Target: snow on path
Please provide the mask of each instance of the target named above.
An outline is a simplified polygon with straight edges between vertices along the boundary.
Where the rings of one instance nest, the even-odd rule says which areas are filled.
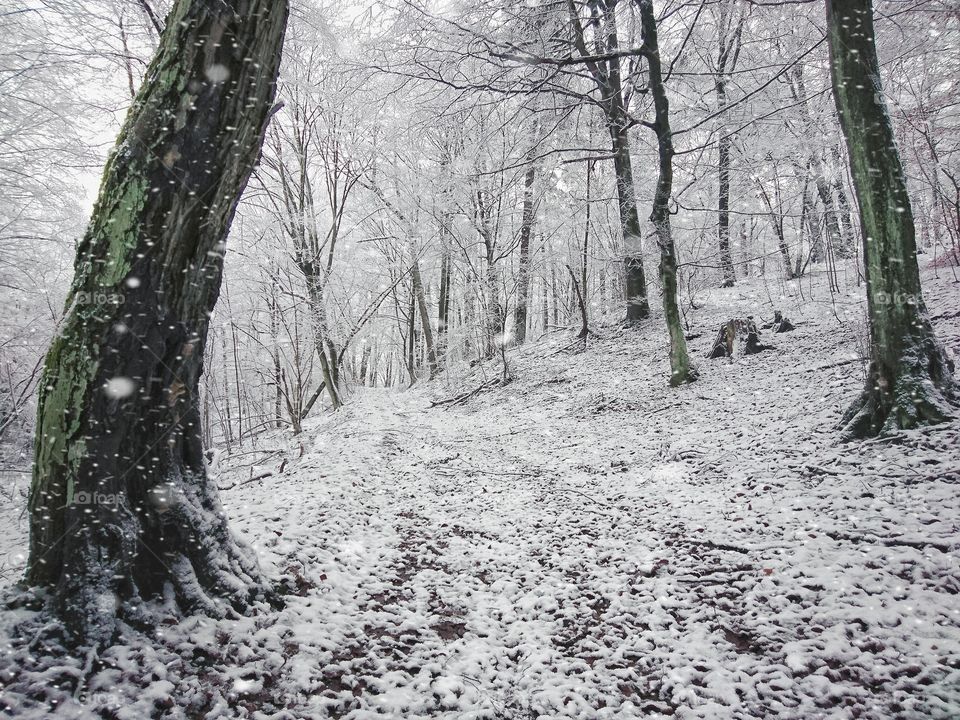
[[[434,382],[404,393],[365,389],[342,412],[317,418],[287,450],[285,473],[222,492],[233,528],[256,547],[267,570],[290,588],[286,609],[232,622],[193,618],[106,653],[108,666],[59,709],[61,717],[80,717],[97,708],[112,707],[116,717],[403,718],[947,718],[960,716],[960,493],[960,422],[902,436],[899,440],[838,446],[833,426],[861,383],[852,321],[838,328],[828,307],[804,315],[790,307],[797,331],[770,339],[778,349],[729,362],[700,360],[702,379],[678,390],[665,386],[667,362],[657,320],[638,332],[606,328],[583,354],[558,352],[568,338],[530,345],[511,358],[514,381],[456,406],[430,407],[433,400],[477,387],[494,365],[448,386]],[[939,331],[956,350],[959,336],[955,285],[941,283],[929,292]],[[703,333],[690,348],[702,358],[714,326],[733,312],[721,305],[703,310]],[[279,464],[276,457],[261,465],[224,472],[224,487]]]
[[[834,422],[859,385],[849,339],[824,347],[823,325],[810,321],[776,340],[779,351],[704,365],[702,381],[676,391],[662,385],[666,361],[656,335],[610,330],[585,353],[571,357],[546,344],[527,349],[514,365],[517,381],[454,407],[430,408],[436,388],[403,394],[367,390],[345,411],[313,428],[317,440],[287,478],[265,481],[256,498],[277,505],[273,538],[259,548],[283,559],[276,570],[301,576],[310,588],[281,618],[297,644],[284,683],[303,695],[298,705],[304,716],[497,718],[764,717],[956,717],[960,710],[960,624],[958,594],[960,427],[956,424],[908,436],[903,444],[835,445]],[[265,508],[252,503],[230,513],[252,538]],[[712,337],[694,343],[700,355]]]

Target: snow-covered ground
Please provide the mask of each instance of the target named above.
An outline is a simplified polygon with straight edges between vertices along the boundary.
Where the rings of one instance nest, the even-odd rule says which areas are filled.
[[[266,438],[264,446],[278,453],[224,459],[218,481],[233,528],[259,551],[263,565],[292,590],[284,609],[233,622],[193,618],[108,650],[98,671],[80,657],[51,668],[37,645],[25,649],[14,623],[30,618],[24,610],[2,614],[4,703],[16,717],[40,716],[56,700],[56,717],[365,718],[960,718],[960,422],[880,440],[840,445],[834,423],[862,386],[862,288],[842,298],[806,281],[786,290],[756,282],[696,298],[704,306],[690,313],[692,354],[703,358],[722,319],[782,309],[797,325],[795,332],[760,338],[777,349],[731,361],[699,359],[700,381],[670,389],[664,332],[659,319],[636,331],[604,326],[582,354],[563,351],[572,337],[560,332],[508,355],[515,380],[456,405],[431,406],[431,402],[471,390],[500,371],[496,363],[409,391],[357,390],[345,410],[316,418],[299,439]],[[925,279],[928,303],[941,338],[960,356],[960,287],[948,269]],[[14,554],[24,552],[24,527],[9,508],[0,518]],[[284,473],[244,485],[243,479],[278,468],[286,457]]]

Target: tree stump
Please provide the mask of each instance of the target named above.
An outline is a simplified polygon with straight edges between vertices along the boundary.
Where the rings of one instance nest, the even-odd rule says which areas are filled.
[[[792,331],[796,328],[787,318],[782,315],[781,311],[775,311],[773,321],[763,326],[764,329],[769,329],[774,333],[780,333]]]
[[[744,319],[732,319],[721,325],[716,339],[707,357],[713,359],[724,357],[733,357],[737,338],[743,343],[743,354],[756,354],[771,347],[760,343],[759,338],[760,331],[751,315]]]

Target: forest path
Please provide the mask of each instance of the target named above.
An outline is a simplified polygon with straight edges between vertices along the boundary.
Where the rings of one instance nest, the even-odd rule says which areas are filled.
[[[853,337],[824,333],[826,319],[808,318],[789,336],[776,336],[777,351],[707,364],[700,382],[674,391],[661,382],[666,365],[658,335],[610,329],[584,353],[570,357],[548,342],[526,348],[514,361],[515,381],[456,406],[432,407],[430,400],[471,389],[484,380],[479,374],[447,389],[435,384],[402,394],[379,390],[359,391],[344,410],[314,422],[314,445],[282,475],[226,495],[231,519],[246,537],[256,541],[265,563],[301,592],[272,622],[283,641],[284,666],[269,683],[304,717],[596,718],[741,716],[810,718],[829,715],[839,705],[862,717],[949,716],[956,702],[960,644],[955,596],[960,591],[958,505],[960,423],[906,436],[902,444],[837,445],[832,426],[859,383]]]
[[[669,389],[665,339],[657,319],[632,332],[609,326],[579,355],[561,351],[570,338],[560,333],[509,353],[514,380],[460,404],[434,407],[431,402],[470,391],[499,371],[495,363],[405,391],[357,390],[344,409],[311,418],[301,436],[265,435],[214,471],[232,528],[256,549],[266,572],[287,587],[286,607],[223,621],[197,616],[131,636],[102,654],[103,668],[88,679],[82,699],[64,693],[63,716],[87,718],[371,718],[475,720],[695,718],[956,718],[960,707],[960,455],[960,422],[858,444],[839,444],[833,426],[862,383],[858,339],[862,297],[838,298],[805,288],[803,298],[779,298],[776,305],[798,324],[793,334],[762,337],[777,349],[729,362],[700,360],[701,378],[691,386]],[[691,341],[692,356],[703,357],[720,322],[752,308],[757,316],[771,315],[767,290],[740,288],[716,294],[696,317],[703,334]],[[938,333],[960,355],[959,286],[945,277],[924,288]],[[86,673],[81,657],[63,659],[62,677]],[[23,681],[38,688],[50,683],[43,668]],[[21,613],[6,613],[2,630],[9,638]]]

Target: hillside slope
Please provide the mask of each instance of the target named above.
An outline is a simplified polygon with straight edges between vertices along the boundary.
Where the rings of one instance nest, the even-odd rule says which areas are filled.
[[[22,717],[56,699],[65,718],[113,708],[111,717],[445,718],[928,718],[960,715],[960,422],[865,443],[840,444],[834,425],[862,384],[858,297],[772,297],[763,286],[748,286],[707,295],[690,321],[701,333],[690,350],[702,359],[721,320],[781,308],[797,325],[795,332],[761,338],[777,348],[733,361],[700,359],[700,381],[671,390],[662,326],[656,319],[637,331],[605,326],[580,354],[562,350],[572,339],[561,332],[509,354],[513,381],[457,404],[431,405],[473,389],[500,371],[495,362],[459,378],[402,391],[358,390],[345,410],[313,420],[300,442],[273,438],[273,453],[222,461],[223,500],[235,530],[256,547],[268,569],[292,590],[284,610],[228,622],[194,618],[111,650],[78,692],[58,694],[50,679],[74,677],[89,659],[66,661],[58,668],[24,656],[23,643],[9,639],[25,610],[3,616],[10,653],[2,668],[10,682],[2,698]],[[960,350],[959,290],[951,276],[926,279],[936,328],[956,356]],[[243,480],[277,468],[287,458],[283,473],[245,484]]]

